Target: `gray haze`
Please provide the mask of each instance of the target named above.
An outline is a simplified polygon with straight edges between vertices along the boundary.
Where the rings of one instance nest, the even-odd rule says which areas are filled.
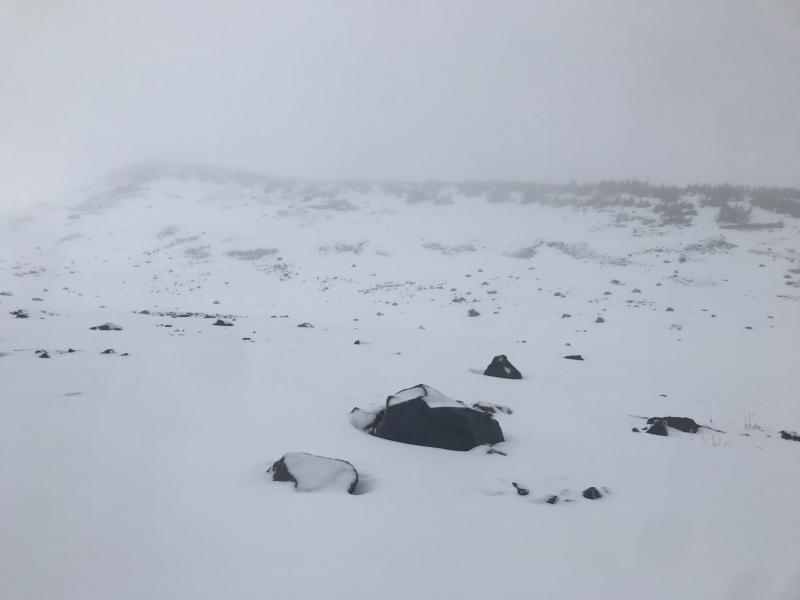
[[[268,174],[322,178],[424,178],[558,180],[638,177],[671,184],[697,181],[800,185],[800,10],[797,0],[485,0],[285,1],[245,0],[139,0],[134,2],[91,0],[0,0],[0,209],[49,199],[109,168],[148,157],[253,169]]]

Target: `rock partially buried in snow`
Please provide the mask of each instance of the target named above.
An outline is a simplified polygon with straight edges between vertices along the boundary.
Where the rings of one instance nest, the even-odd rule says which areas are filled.
[[[484,375],[501,378],[512,379],[521,379],[522,377],[521,373],[513,366],[505,355],[499,355],[494,357],[490,364],[484,371]]]
[[[215,326],[223,326],[228,327],[233,326],[233,323],[219,319],[218,319],[212,324]]]
[[[595,487],[593,486],[586,489],[582,492],[582,496],[587,499],[592,500],[598,499],[602,497],[602,493]]]
[[[782,430],[781,429],[780,434],[782,439],[791,441],[795,441],[800,442],[800,434],[792,431]]]
[[[284,481],[293,482],[296,489],[302,491],[340,490],[352,494],[356,492],[358,481],[358,473],[352,464],[344,460],[329,458],[301,452],[294,452],[286,454],[269,468],[267,472],[272,474],[273,481]]]
[[[666,436],[668,435],[668,431],[667,426],[665,421],[659,419],[654,421],[645,431],[648,433],[653,435]]]
[[[408,444],[461,451],[466,451],[480,445],[491,445],[504,441],[503,433],[498,422],[487,413],[467,407],[464,403],[450,399],[428,385],[420,384],[387,397],[385,408],[378,411],[366,411],[356,408],[351,412],[350,421],[356,427],[377,437]]]
[[[123,327],[110,322],[108,322],[98,326],[94,326],[90,328],[91,330],[110,331],[121,331]]]
[[[585,359],[579,354],[575,354],[573,355],[567,355],[563,357],[564,359],[582,361]]]
[[[693,419],[685,417],[653,417],[648,419],[647,420],[647,424],[651,426],[659,422],[663,423],[668,427],[673,428],[688,433],[697,433],[700,427]],[[667,434],[658,434],[662,436]],[[651,433],[649,429],[647,433]]]

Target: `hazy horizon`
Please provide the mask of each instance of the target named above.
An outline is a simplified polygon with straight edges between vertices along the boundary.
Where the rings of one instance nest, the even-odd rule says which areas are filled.
[[[11,1],[0,6],[0,208],[6,209],[54,199],[109,170],[148,159],[245,169],[272,176],[332,180],[509,180],[555,182],[636,179],[673,185],[701,182],[800,187],[800,121],[796,114],[800,99],[800,8],[788,0],[706,0],[690,4],[620,1],[600,5],[589,1],[390,3],[348,1],[334,4],[306,1],[289,4],[246,0],[99,5],[86,1]]]

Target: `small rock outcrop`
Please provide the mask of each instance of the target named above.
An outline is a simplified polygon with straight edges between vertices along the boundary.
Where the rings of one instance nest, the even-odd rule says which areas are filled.
[[[583,490],[582,495],[585,498],[591,500],[602,498],[603,494],[595,487],[593,486]]]
[[[352,494],[356,493],[358,482],[358,472],[352,464],[345,460],[329,458],[302,452],[294,452],[286,454],[272,465],[267,472],[272,474],[273,481],[287,482],[293,482],[296,489],[302,491],[340,490]]]
[[[218,319],[212,324],[215,326],[221,326],[228,327],[233,326],[233,323],[226,321],[222,319]]]
[[[523,379],[521,374],[508,359],[505,355],[499,355],[494,357],[489,365],[488,365],[483,374],[487,376],[510,379]]]
[[[658,422],[663,422],[668,427],[688,433],[697,433],[701,426],[694,421],[693,419],[685,417],[654,417],[647,419],[647,424],[652,426],[654,424]]]
[[[574,354],[572,355],[567,355],[563,357],[564,359],[582,361],[585,359],[579,354]]]
[[[108,331],[121,331],[123,328],[120,326],[110,322],[108,322],[98,326],[94,326],[90,328],[91,330]]]
[[[781,429],[780,434],[782,439],[791,441],[795,441],[800,442],[800,434],[792,431],[782,430]]]

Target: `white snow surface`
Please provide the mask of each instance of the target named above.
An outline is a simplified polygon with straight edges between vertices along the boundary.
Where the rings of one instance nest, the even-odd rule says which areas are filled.
[[[88,188],[65,202],[0,225],[0,291],[0,341],[0,599],[10,600],[503,599],[559,598],[795,600],[800,588],[800,444],[779,439],[780,429],[800,430],[797,372],[800,314],[799,221],[784,216],[784,228],[750,232],[718,229],[712,209],[701,208],[691,227],[659,227],[642,208],[581,209],[458,197],[451,203],[411,203],[368,186],[323,197],[264,188],[259,182],[163,177],[129,189]],[[496,414],[506,438],[499,455],[480,447],[463,453],[401,444],[360,433],[347,422],[351,407],[383,404],[388,395],[422,380],[469,405],[481,401],[509,406],[514,414]],[[298,493],[290,486],[273,484],[265,469],[289,450],[345,459],[359,470],[361,495]],[[720,430],[660,437],[630,431],[645,422],[632,416],[687,416]],[[476,375],[498,354],[506,354],[526,379],[514,381]],[[213,327],[214,318],[168,316],[172,312],[208,313],[232,322],[233,327]],[[586,486],[607,487],[610,494],[590,502],[579,495]],[[107,320],[124,327],[109,337],[88,329]],[[575,501],[545,504],[551,493]],[[518,496],[512,481],[532,491]],[[28,320],[8,314],[26,308]],[[712,243],[722,235],[734,248]],[[584,362],[562,359],[579,352]]]

